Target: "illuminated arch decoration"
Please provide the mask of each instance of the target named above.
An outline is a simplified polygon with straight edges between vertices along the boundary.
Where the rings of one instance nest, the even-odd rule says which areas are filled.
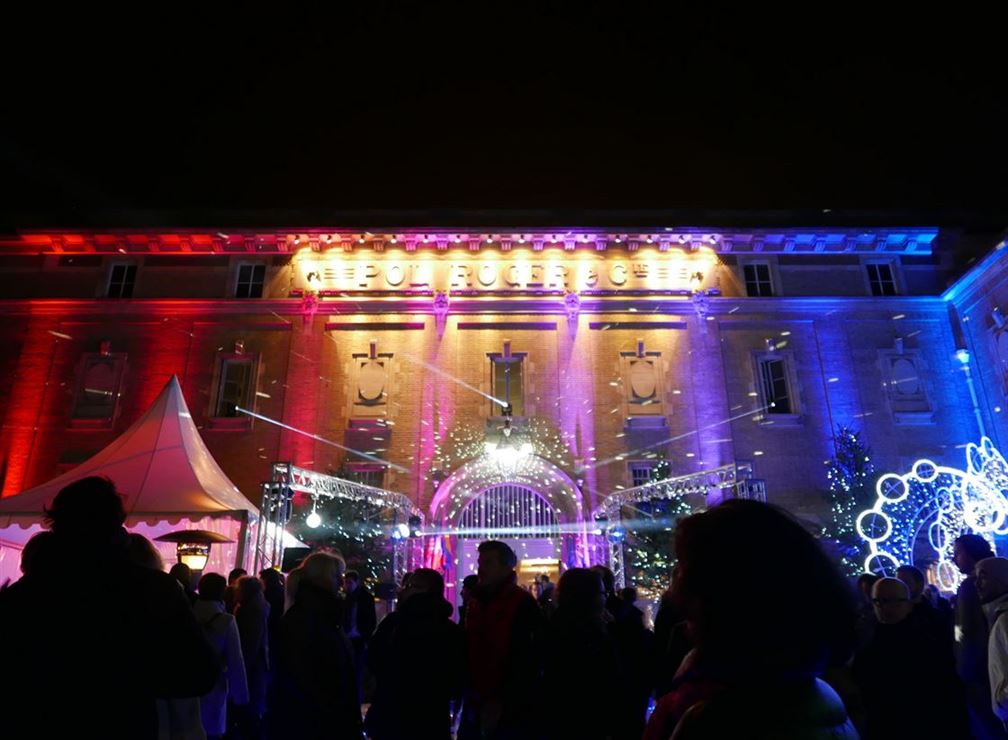
[[[979,444],[966,445],[966,470],[938,465],[927,459],[916,461],[909,473],[902,475],[891,473],[882,476],[876,483],[877,498],[873,507],[862,512],[855,523],[858,533],[869,545],[870,551],[864,563],[865,571],[892,576],[899,565],[925,559],[937,561],[937,580],[942,589],[954,590],[963,579],[953,561],[953,542],[961,533],[978,533],[993,544],[993,536],[1008,533],[1008,464],[989,439],[984,437]]]
[[[586,511],[581,493],[575,482],[560,468],[548,460],[535,454],[524,456],[513,465],[503,468],[490,454],[485,454],[456,469],[439,487],[429,507],[431,521],[437,523],[449,530],[457,530],[463,510],[472,501],[488,490],[498,486],[509,485],[526,487],[538,493],[554,511],[556,519],[550,530],[557,527],[560,532],[573,538],[572,565],[588,566]]]

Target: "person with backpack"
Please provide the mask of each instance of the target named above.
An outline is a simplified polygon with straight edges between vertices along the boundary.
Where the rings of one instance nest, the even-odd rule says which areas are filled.
[[[221,574],[207,573],[200,578],[198,585],[198,598],[193,608],[193,613],[219,658],[222,671],[213,689],[201,697],[200,706],[202,722],[208,738],[223,737],[227,729],[227,706],[229,698],[234,705],[243,706],[249,702],[249,693],[239,631],[234,616],[225,612],[224,599],[227,582]]]

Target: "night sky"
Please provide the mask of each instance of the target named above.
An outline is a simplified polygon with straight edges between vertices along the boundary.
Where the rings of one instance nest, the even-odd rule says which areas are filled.
[[[160,18],[94,11],[74,18],[47,5],[31,16],[9,20],[2,56],[4,83],[0,146],[3,185],[0,231],[27,226],[204,225],[346,222],[345,213],[423,209],[423,214],[393,216],[401,222],[461,218],[475,210],[541,209],[551,220],[575,223],[594,211],[655,211],[678,223],[866,221],[863,211],[887,211],[884,221],[1008,225],[1008,129],[1004,42],[993,18],[928,15],[919,3],[913,15],[886,17],[847,5],[771,17],[763,6],[751,14],[685,13],[666,3],[645,6],[611,3],[412,3],[360,2],[325,16],[287,11],[211,17],[171,4]]]

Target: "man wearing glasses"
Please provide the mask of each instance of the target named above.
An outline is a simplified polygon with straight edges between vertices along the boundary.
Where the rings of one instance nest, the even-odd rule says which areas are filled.
[[[950,643],[934,639],[934,631],[925,621],[912,618],[913,606],[909,589],[905,583],[893,578],[882,578],[875,583],[872,592],[872,604],[878,623],[871,639],[855,656],[853,667],[854,677],[862,692],[866,716],[860,728],[865,737],[941,737],[950,740],[969,737],[966,711],[961,685],[956,675]],[[927,711],[916,711],[913,707],[927,707]]]

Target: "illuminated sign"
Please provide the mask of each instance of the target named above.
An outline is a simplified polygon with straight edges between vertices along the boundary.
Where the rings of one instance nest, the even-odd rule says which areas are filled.
[[[651,258],[629,259],[505,259],[483,260],[409,260],[405,259],[365,260],[325,257],[300,259],[298,263],[303,287],[307,286],[307,275],[314,272],[321,282],[311,286],[317,290],[356,291],[429,291],[466,292],[571,291],[600,290],[687,291],[696,286],[690,280],[698,272],[707,276],[715,265],[714,256],[702,254],[691,256],[661,254]]]

